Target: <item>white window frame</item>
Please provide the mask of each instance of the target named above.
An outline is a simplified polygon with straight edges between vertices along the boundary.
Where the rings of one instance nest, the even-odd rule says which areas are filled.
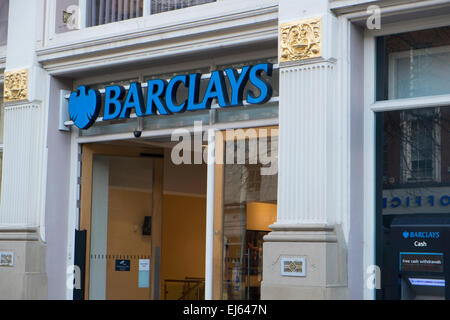
[[[389,24],[384,24],[380,30],[366,30],[364,36],[364,237],[363,241],[364,253],[364,270],[373,270],[373,266],[376,265],[376,242],[375,237],[376,233],[375,198],[376,193],[375,186],[376,177],[375,130],[375,112],[406,110],[418,108],[432,108],[450,105],[450,94],[435,96],[380,101],[376,101],[375,91],[376,85],[376,54],[375,37],[398,33],[415,31],[446,26],[448,26],[450,15],[444,15],[440,16],[424,18],[406,21],[401,21]],[[364,299],[375,300],[376,288],[369,288],[366,284],[364,287]]]

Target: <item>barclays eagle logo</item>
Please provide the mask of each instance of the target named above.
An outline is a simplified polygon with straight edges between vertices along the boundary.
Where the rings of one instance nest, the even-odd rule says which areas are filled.
[[[406,240],[409,236],[409,232],[408,231],[404,231],[403,234],[403,236]]]
[[[101,106],[101,96],[99,92],[86,86],[78,86],[77,91],[71,92],[69,100],[69,114],[71,119],[78,128],[83,129],[88,129],[96,120],[99,114]]]

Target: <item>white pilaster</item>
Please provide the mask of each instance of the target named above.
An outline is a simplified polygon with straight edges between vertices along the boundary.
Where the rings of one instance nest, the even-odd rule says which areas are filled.
[[[40,218],[41,196],[43,191],[40,187],[41,172],[44,148],[42,133],[42,108],[40,103],[31,103],[17,105],[7,105],[5,108],[5,130],[4,151],[2,186],[2,200],[0,210],[0,225],[5,226],[11,225],[16,226],[32,226],[36,227],[40,226]]]
[[[327,129],[328,109],[332,93],[328,91],[331,82],[334,82],[335,66],[333,62],[324,61],[312,64],[280,68],[280,104],[279,121],[280,125],[279,148],[279,172],[278,215],[276,224],[323,224],[327,223]]]
[[[280,83],[279,122],[280,126],[278,215],[277,224],[345,224],[348,209],[349,119],[348,87],[347,34],[347,21],[340,21],[328,11],[328,1],[304,1],[301,5],[294,1],[282,0],[280,4],[280,24],[287,22],[313,18],[322,18],[321,56],[297,61],[280,63]],[[293,17],[291,12],[299,12],[299,6],[303,15]]]
[[[348,64],[346,56],[348,24],[341,22],[328,10],[328,0],[303,1],[279,0],[280,33],[279,43],[280,47],[279,158],[278,199],[277,222],[271,226],[272,232],[265,237],[262,297],[272,299],[327,299],[347,297],[347,274],[346,239],[348,235],[347,218],[349,214],[349,141]],[[281,258],[305,257],[306,276],[302,277],[281,276]],[[297,58],[286,59],[286,50],[281,48],[287,39],[299,53],[303,45],[316,41],[320,51]],[[288,38],[280,32],[285,23],[299,26],[298,34],[290,31]],[[310,30],[321,24],[319,41]],[[305,29],[309,35],[301,35]]]

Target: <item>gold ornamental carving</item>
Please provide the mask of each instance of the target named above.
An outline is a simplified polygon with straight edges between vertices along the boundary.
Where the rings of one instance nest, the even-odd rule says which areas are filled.
[[[7,72],[5,72],[4,77],[4,102],[9,102],[25,100],[27,99],[28,91],[28,72],[27,68],[22,70],[18,70]]]
[[[316,19],[311,19],[292,22],[281,24],[280,29],[280,62],[288,62],[320,57],[321,55],[321,33],[322,23],[321,18],[314,18]]]

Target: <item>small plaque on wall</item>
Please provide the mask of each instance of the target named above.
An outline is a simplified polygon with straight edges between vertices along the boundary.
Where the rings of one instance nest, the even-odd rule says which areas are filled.
[[[115,271],[130,271],[130,260],[124,260],[116,259],[115,262]]]
[[[14,252],[0,252],[0,267],[13,267],[14,265]]]
[[[305,277],[306,275],[306,258],[304,257],[282,257],[281,260],[281,274],[282,276],[286,276]]]
[[[150,265],[150,260],[148,259],[139,259],[139,272],[138,287],[141,288],[149,288]]]

